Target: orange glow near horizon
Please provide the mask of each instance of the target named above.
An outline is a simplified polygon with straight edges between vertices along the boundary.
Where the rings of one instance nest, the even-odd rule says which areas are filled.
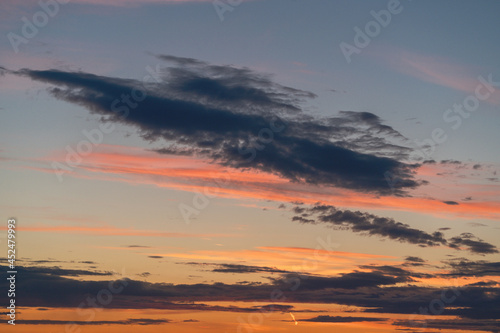
[[[333,331],[341,333],[352,333],[361,331],[372,333],[392,333],[397,326],[392,325],[395,320],[410,320],[409,315],[390,314],[391,319],[387,319],[388,314],[380,313],[344,312],[341,306],[334,304],[296,303],[285,303],[294,306],[293,312],[298,324],[294,324],[289,312],[247,312],[184,310],[139,309],[106,309],[94,312],[95,318],[91,321],[86,320],[87,316],[82,316],[73,308],[48,308],[44,311],[28,307],[21,308],[23,319],[27,321],[46,320],[54,321],[54,324],[24,324],[20,321],[15,330],[24,333],[30,333],[34,331],[42,333],[60,333],[77,332],[117,333],[121,332],[130,333],[136,332],[140,328],[140,332],[153,333],[158,333],[169,330],[193,333],[202,331],[210,333],[229,332],[288,332],[292,329],[297,332],[308,333],[313,327],[315,332],[327,333]],[[305,321],[319,315],[337,317],[363,317],[382,319],[382,321],[366,322],[338,322],[334,323]],[[202,302],[207,305],[227,307],[233,306],[245,308],[267,305],[271,302]],[[122,322],[130,319],[155,320],[168,320],[169,322],[155,325],[125,324],[117,324],[113,322]],[[432,317],[436,319],[449,319],[453,317],[442,315]],[[425,319],[425,316],[416,315],[410,318],[415,320]],[[51,313],[50,319],[47,318],[47,310]],[[450,329],[442,332],[452,332]],[[75,322],[80,325],[72,326]],[[98,324],[102,323],[109,322],[109,324]]]

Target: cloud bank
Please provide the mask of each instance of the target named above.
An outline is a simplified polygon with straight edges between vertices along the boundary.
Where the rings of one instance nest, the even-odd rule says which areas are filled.
[[[24,69],[13,73],[51,84],[49,91],[56,98],[85,107],[92,113],[102,116],[101,120],[135,127],[144,139],[165,143],[165,147],[156,152],[168,154],[195,155],[210,159],[214,163],[241,169],[254,169],[274,174],[294,182],[300,182],[345,188],[365,192],[402,195],[421,184],[415,177],[416,165],[403,163],[410,150],[401,143],[406,140],[399,132],[384,124],[378,116],[368,112],[341,111],[338,116],[320,119],[308,115],[304,110],[304,103],[316,97],[313,93],[281,85],[273,81],[271,77],[248,69],[229,66],[213,65],[196,59],[159,55],[159,59],[169,62],[173,66],[158,70],[155,76],[145,81],[109,77],[80,72],[66,72],[58,70],[36,70]],[[387,174],[398,174],[398,181],[389,186],[386,178]]]

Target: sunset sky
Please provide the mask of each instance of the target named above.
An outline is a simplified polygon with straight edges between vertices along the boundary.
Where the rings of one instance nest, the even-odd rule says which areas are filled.
[[[103,332],[343,332],[500,332],[500,130],[499,1],[461,1],[196,0],[0,0],[0,125],[1,215],[0,236],[2,277],[0,281],[1,331],[24,333]],[[7,324],[7,220],[16,218],[16,326]]]

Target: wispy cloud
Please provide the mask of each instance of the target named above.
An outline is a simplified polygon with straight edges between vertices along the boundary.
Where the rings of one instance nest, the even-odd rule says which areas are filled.
[[[88,235],[111,236],[130,236],[153,237],[178,238],[194,238],[227,237],[235,237],[235,235],[225,234],[197,234],[179,233],[167,232],[156,230],[143,230],[131,228],[105,227],[93,227],[71,226],[24,226],[18,228],[24,232],[53,233]]]
[[[365,317],[340,316],[319,315],[321,316],[313,317],[314,318],[301,319],[300,321],[312,322],[333,323],[342,323],[363,322],[370,322],[385,321],[389,319],[385,318]]]
[[[185,284],[178,285],[130,280],[122,280],[127,285],[120,294],[115,295],[112,303],[108,307],[123,309],[165,309],[246,312],[255,312],[262,311],[264,307],[250,307],[244,308],[206,305],[198,302],[203,301],[248,301],[250,295],[254,301],[268,302],[271,292],[277,289],[281,290],[288,303],[307,303],[340,304],[357,307],[357,312],[387,314],[391,313],[404,314],[411,314],[434,299],[439,299],[445,289],[433,287],[424,282],[420,287],[415,284],[417,279],[433,278],[432,274],[417,272],[399,267],[387,265],[361,266],[353,271],[329,277],[297,274],[285,275],[270,280],[268,284],[249,283],[229,284],[218,283],[189,285]],[[109,285],[109,281],[81,281],[50,273],[50,267],[43,271],[28,270],[18,267],[24,278],[18,281],[19,297],[23,296],[23,305],[28,306],[59,307],[78,307],[85,295],[95,294]],[[458,295],[452,304],[445,305],[446,315],[459,316],[454,320],[455,328],[468,327],[467,322],[475,320],[486,322],[498,318],[499,300],[498,288],[494,285],[476,283],[457,290]],[[291,312],[292,306],[278,304],[269,306],[269,311]],[[334,317],[316,317],[316,321],[342,321]],[[55,287],[64,297],[49,297]],[[0,287],[7,287],[7,281],[0,281]],[[194,303],[183,302],[187,298]]]
[[[445,175],[437,176],[435,174],[449,173],[452,169],[439,166],[424,164],[418,170],[419,176],[445,188],[453,188],[453,191],[435,191],[436,195],[444,199],[434,199],[426,197],[424,191],[417,190],[412,197],[382,197],[368,193],[362,193],[351,190],[328,187],[319,187],[313,184],[302,184],[294,183],[275,175],[256,170],[247,170],[212,164],[210,160],[188,156],[164,155],[134,147],[101,144],[91,155],[85,157],[84,162],[73,170],[68,176],[124,182],[135,184],[146,184],[186,191],[203,193],[207,191],[216,196],[241,200],[255,199],[283,202],[301,202],[312,204],[319,202],[329,205],[336,205],[348,208],[381,209],[391,209],[416,212],[448,217],[453,216],[465,218],[482,218],[497,219],[500,215],[500,206],[497,202],[500,194],[500,187],[496,185],[482,185],[481,180],[465,179],[461,173],[453,177]],[[65,164],[65,152],[57,151],[34,163],[46,165],[56,161]],[[486,200],[461,201],[459,205],[447,205],[442,202],[451,197],[459,200],[467,194],[473,194]],[[34,166],[29,168],[44,172],[55,172],[52,168]],[[455,182],[460,182],[458,187]]]

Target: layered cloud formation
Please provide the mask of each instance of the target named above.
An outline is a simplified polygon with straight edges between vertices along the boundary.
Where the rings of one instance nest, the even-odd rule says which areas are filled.
[[[304,112],[304,103],[316,96],[312,93],[277,84],[268,76],[253,71],[247,68],[213,65],[195,59],[161,55],[160,59],[170,62],[173,66],[159,71],[146,81],[108,77],[79,72],[65,72],[57,70],[35,70],[25,69],[13,73],[51,84],[50,93],[58,99],[83,106],[93,113],[101,115],[103,121],[119,123],[137,128],[143,138],[153,141],[166,140],[166,146],[157,152],[168,154],[196,155],[208,158],[221,165],[244,169],[254,169],[274,174],[294,182],[303,182],[383,194],[403,194],[408,190],[418,187],[422,183],[413,178],[416,166],[402,162],[411,150],[402,144],[405,139],[399,132],[384,124],[378,116],[368,112],[342,111],[338,116],[320,119],[309,116]],[[398,181],[388,185],[387,175],[398,175]]]

